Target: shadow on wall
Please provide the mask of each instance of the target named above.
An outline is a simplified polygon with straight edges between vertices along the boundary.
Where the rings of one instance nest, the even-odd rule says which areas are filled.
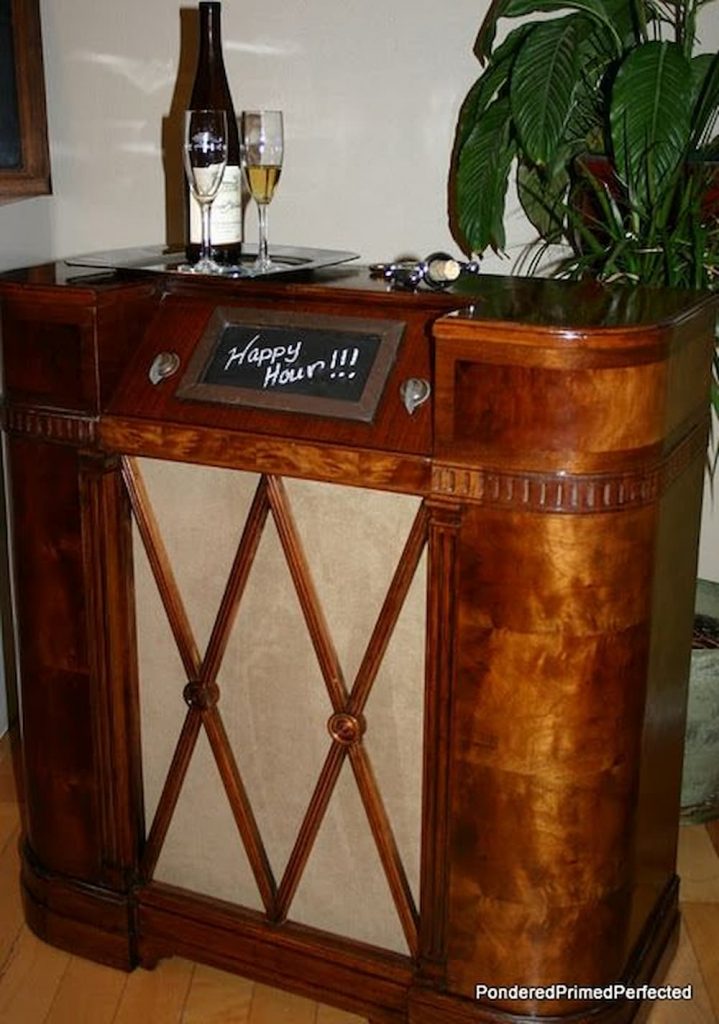
[[[196,70],[199,39],[199,22],[197,8],[180,8],[180,48],[177,77],[168,114],[163,119],[162,136],[163,163],[165,183],[166,243],[170,246],[183,246],[185,241],[185,176],[182,158],[184,112],[188,107]]]

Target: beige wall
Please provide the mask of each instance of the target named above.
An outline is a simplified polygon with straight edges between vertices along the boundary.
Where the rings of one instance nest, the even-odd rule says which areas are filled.
[[[224,0],[223,19],[227,69],[237,108],[260,105],[282,107],[286,113],[287,147],[285,174],[270,212],[271,237],[286,243],[354,249],[367,261],[410,253],[420,256],[436,248],[455,249],[446,224],[446,178],[457,108],[478,71],[471,47],[488,0],[456,0],[440,5],[429,0],[315,0],[303,3],[280,0]],[[167,227],[162,149],[163,119],[183,98],[177,86],[181,18],[177,0],[41,0],[43,22],[54,195],[0,207],[0,268],[91,250],[165,240]],[[719,511],[706,499],[700,571],[719,580]],[[702,28],[705,46],[716,47],[719,40],[719,15],[712,6]],[[519,213],[512,214],[507,232],[515,250],[530,233]],[[487,268],[508,272],[512,263],[491,258]],[[254,236],[255,216],[247,214],[247,233]]]
[[[456,0],[442,8],[425,0],[393,0],[389,5],[365,0],[316,0],[312,3],[287,3],[280,0],[224,0],[223,17],[226,65],[237,109],[260,105],[281,107],[286,113],[287,143],[285,173],[270,215],[273,238],[288,243],[355,249],[366,259],[388,258],[406,251],[422,255],[434,248],[452,245],[446,222],[446,174],[457,107],[477,71],[471,47],[481,15],[483,0]],[[180,6],[176,0],[125,0],[120,4],[87,0],[41,0],[55,196],[23,215],[0,209],[1,262],[49,254],[63,256],[92,248],[128,245],[164,239],[166,228],[161,126],[173,103],[180,51]],[[248,216],[248,233],[255,235],[254,210]],[[19,225],[27,217],[27,234]]]

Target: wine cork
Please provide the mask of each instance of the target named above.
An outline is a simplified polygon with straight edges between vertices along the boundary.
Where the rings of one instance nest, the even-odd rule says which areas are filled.
[[[429,274],[434,281],[441,282],[445,281],[450,282],[457,280],[461,272],[460,264],[453,258],[433,260],[429,266],[428,270]]]

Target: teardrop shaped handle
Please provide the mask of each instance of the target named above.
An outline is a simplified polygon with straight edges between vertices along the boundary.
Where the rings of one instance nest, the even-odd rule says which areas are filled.
[[[148,372],[148,376],[152,384],[157,385],[169,377],[175,374],[179,368],[180,364],[180,359],[177,353],[169,351],[165,351],[158,354],[153,361],[151,366]]]
[[[426,379],[414,378],[409,378],[402,383],[400,387],[400,395],[409,415],[412,415],[418,407],[425,403],[429,398],[431,394],[431,385]]]

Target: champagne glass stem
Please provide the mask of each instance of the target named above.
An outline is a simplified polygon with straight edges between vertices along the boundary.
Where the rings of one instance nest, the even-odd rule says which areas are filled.
[[[211,202],[205,202],[201,204],[201,227],[202,231],[201,244],[201,260],[205,261],[210,259],[210,234]]]
[[[267,203],[258,203],[259,241],[258,254],[257,261],[262,266],[266,266],[270,264],[268,249],[267,218]]]

